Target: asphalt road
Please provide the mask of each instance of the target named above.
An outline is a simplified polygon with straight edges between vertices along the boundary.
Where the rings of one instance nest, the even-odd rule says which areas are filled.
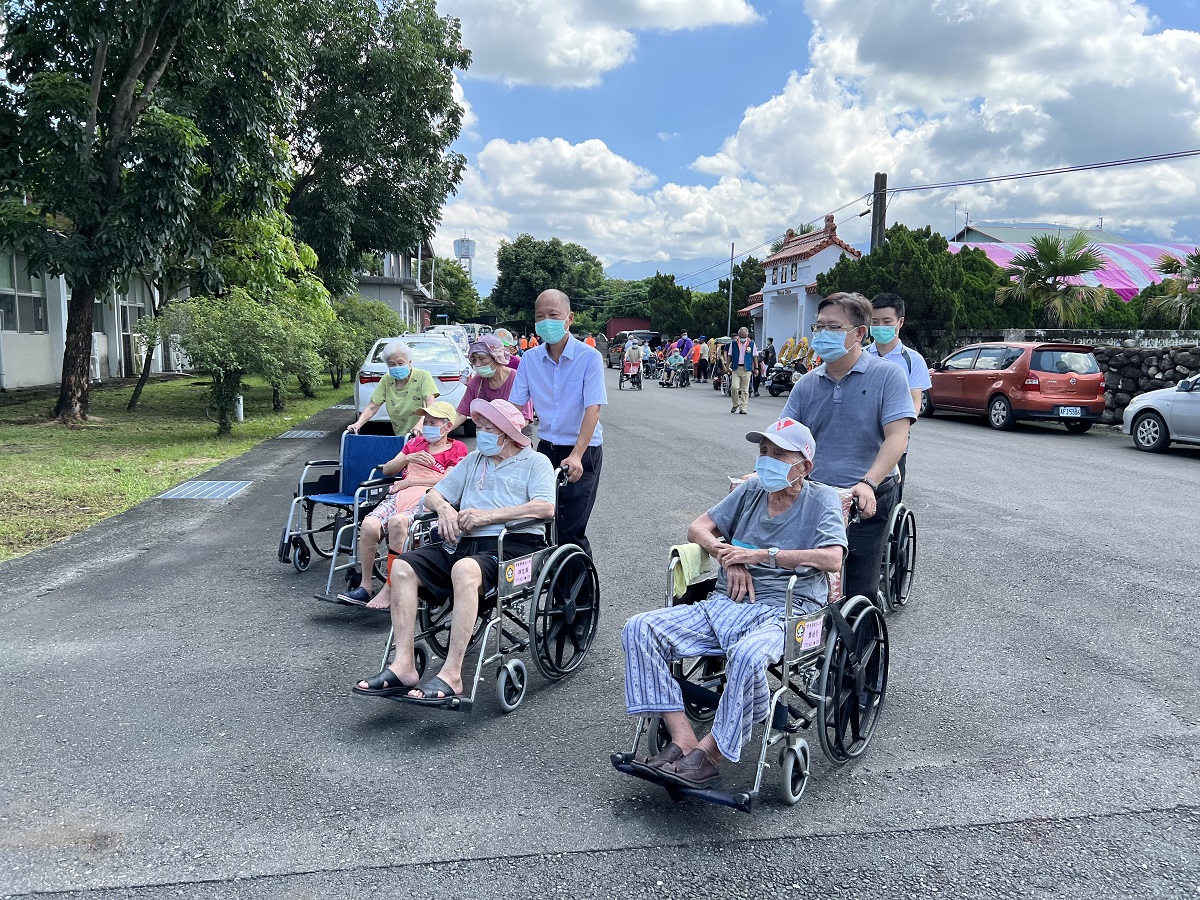
[[[336,454],[336,441],[273,440],[207,476],[253,481],[251,489],[227,503],[152,500],[57,547],[0,566],[0,896],[355,898],[379,893],[455,897],[827,896],[832,897],[1182,897],[1200,894],[1200,670],[1195,658],[1200,448],[1148,456],[1108,430],[1076,437],[1052,426],[1024,426],[1002,435],[965,416],[921,420],[913,436],[906,501],[917,513],[921,546],[913,601],[891,618],[892,670],[887,706],[875,742],[860,762],[835,771],[817,754],[808,792],[796,808],[775,801],[771,773],[755,816],[694,803],[674,805],[654,787],[614,773],[607,754],[629,744],[618,628],[629,614],[661,602],[666,551],[692,518],[726,493],[726,474],[750,469],[754,452],[742,434],[773,421],[785,398],[753,400],[749,416],[729,416],[727,401],[706,386],[618,393],[612,370],[601,493],[590,531],[601,575],[603,618],[594,650],[579,673],[553,686],[535,676],[524,706],[506,717],[488,689],[470,717],[353,696],[348,687],[377,666],[385,629],[379,619],[311,599],[324,577],[315,569],[301,575],[275,561],[275,544],[302,460]],[[310,426],[337,430],[350,414],[329,409]]]

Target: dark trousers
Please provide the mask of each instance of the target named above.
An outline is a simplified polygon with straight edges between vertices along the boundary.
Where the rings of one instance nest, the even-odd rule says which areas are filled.
[[[603,451],[601,445],[586,448],[582,458],[583,474],[577,482],[567,484],[558,490],[557,535],[559,544],[573,543],[581,547],[590,557],[592,553],[586,530],[595,501],[602,464]],[[555,469],[559,468],[562,462],[574,450],[573,446],[555,445],[539,440],[537,451],[549,458]]]
[[[862,595],[874,600],[879,589],[882,553],[888,534],[889,517],[897,501],[897,487],[894,479],[890,478],[881,484],[877,496],[877,508],[874,517],[853,523],[847,530],[849,550],[847,558],[844,585],[844,593],[846,597]]]
[[[704,380],[708,378],[710,365],[709,360],[701,358],[698,364],[699,369],[698,374],[698,380]]]

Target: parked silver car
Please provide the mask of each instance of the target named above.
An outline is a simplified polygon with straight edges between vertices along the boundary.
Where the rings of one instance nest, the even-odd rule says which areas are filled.
[[[412,350],[412,366],[428,371],[433,377],[441,398],[456,407],[463,396],[470,367],[466,357],[454,340],[443,333],[406,334],[397,338],[384,338],[377,341],[367,356],[358,374],[355,385],[355,409],[358,416],[369,406],[371,396],[388,368],[382,357],[384,348],[391,340],[402,339]],[[381,406],[370,421],[374,423],[388,423],[389,419],[385,404]]]
[[[1136,449],[1147,451],[1164,451],[1171,442],[1200,444],[1200,375],[1194,375],[1178,383],[1177,387],[1154,390],[1135,396],[1125,409],[1122,430],[1131,435]]]

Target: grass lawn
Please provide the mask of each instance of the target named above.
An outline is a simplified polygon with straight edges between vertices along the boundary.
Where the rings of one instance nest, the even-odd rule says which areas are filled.
[[[243,452],[346,397],[353,389],[352,383],[335,390],[323,383],[316,399],[305,399],[296,392],[288,396],[285,411],[272,412],[270,387],[253,378],[243,388],[245,423],[234,423],[232,437],[217,438],[216,423],[207,419],[209,392],[204,377],[170,376],[147,384],[134,414],[125,410],[135,384],[133,380],[95,386],[91,392],[89,424],[73,429],[46,421],[57,399],[57,388],[52,391],[16,391],[0,395],[0,495],[5,498],[4,515],[0,520],[0,562],[70,537],[102,519],[122,511]]]

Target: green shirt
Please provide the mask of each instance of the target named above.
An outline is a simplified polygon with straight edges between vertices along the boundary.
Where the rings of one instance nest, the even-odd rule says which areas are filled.
[[[398,435],[403,435],[410,431],[418,421],[417,410],[425,406],[426,398],[431,395],[437,398],[440,394],[430,373],[424,370],[414,367],[406,383],[401,385],[386,372],[371,395],[370,402],[385,406],[394,431]]]

